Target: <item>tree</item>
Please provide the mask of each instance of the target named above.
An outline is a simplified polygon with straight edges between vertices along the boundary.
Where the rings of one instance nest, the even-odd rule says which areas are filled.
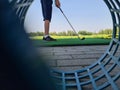
[[[105,30],[101,30],[97,33],[102,34],[112,34],[112,29],[103,29]]]
[[[67,34],[64,30],[63,32],[58,32],[58,34],[56,35],[63,36],[67,36]]]
[[[36,36],[36,33],[35,32],[31,32],[27,34],[31,37],[34,36]]]
[[[32,37],[33,36],[43,36],[43,32],[31,32],[27,34]]]
[[[85,35],[92,35],[94,33],[90,32],[87,31],[83,30],[81,30],[83,31],[79,31],[78,34]]]
[[[70,30],[68,30],[67,33],[68,36],[76,36],[76,33]]]
[[[52,32],[49,34],[53,35],[57,35],[57,33],[56,32]]]
[[[44,33],[42,32],[37,32],[36,35],[39,36],[43,36]]]

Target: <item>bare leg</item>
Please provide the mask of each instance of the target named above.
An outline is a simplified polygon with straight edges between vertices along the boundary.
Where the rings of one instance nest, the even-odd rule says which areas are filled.
[[[49,33],[50,21],[49,20],[45,20],[44,22],[44,26],[45,32],[44,30],[45,34],[45,35],[49,35]]]
[[[57,40],[49,36],[50,21],[49,20],[45,20],[44,23],[44,35],[43,40],[48,41],[55,41]]]

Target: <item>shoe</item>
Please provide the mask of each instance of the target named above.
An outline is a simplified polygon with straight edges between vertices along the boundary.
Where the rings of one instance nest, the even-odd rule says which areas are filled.
[[[49,36],[45,37],[47,38],[43,37],[44,42],[45,41],[55,41],[57,40]]]

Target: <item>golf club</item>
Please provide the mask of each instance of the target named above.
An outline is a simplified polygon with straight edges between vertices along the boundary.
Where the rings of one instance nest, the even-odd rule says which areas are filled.
[[[68,19],[61,8],[59,6],[59,9],[67,21],[74,32],[78,37],[78,39],[83,40],[86,38],[84,37],[80,38],[78,34]]]

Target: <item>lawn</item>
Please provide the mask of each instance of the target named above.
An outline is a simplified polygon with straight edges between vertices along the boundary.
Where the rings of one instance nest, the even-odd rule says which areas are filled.
[[[56,40],[58,41],[46,42],[48,41],[44,41],[43,42],[42,37],[38,37],[40,36],[36,37],[33,37],[31,38],[35,46],[70,46],[85,45],[108,45],[109,44],[111,39],[107,39],[97,38],[90,38],[88,36],[85,40],[81,40],[76,37],[71,37],[73,38],[69,37],[53,37],[58,39]]]

